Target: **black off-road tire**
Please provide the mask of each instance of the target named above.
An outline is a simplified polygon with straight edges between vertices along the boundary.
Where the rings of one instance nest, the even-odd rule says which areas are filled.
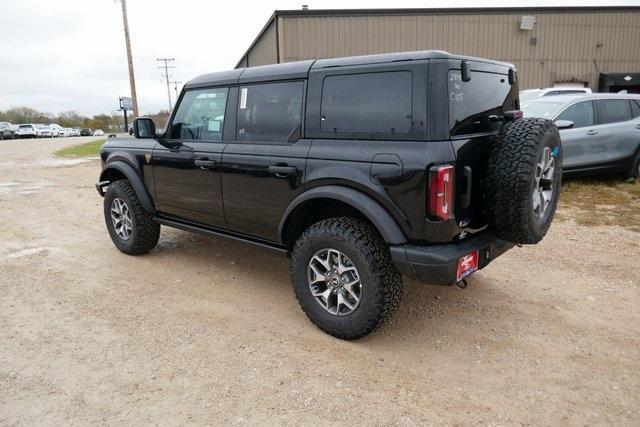
[[[122,252],[131,255],[137,255],[146,253],[152,250],[157,244],[160,234],[160,225],[154,221],[152,216],[144,210],[132,186],[128,180],[118,180],[109,185],[105,194],[104,201],[104,212],[105,222],[111,238],[115,246]],[[130,237],[126,240],[118,236],[111,218],[111,208],[114,198],[118,198],[125,202],[130,212],[133,225]]]
[[[628,179],[640,179],[640,153],[638,153],[632,163],[630,170],[627,172],[626,177]]]
[[[290,270],[295,294],[302,309],[312,322],[323,331],[340,339],[353,340],[363,337],[375,330],[388,320],[400,304],[404,288],[401,275],[393,263],[387,246],[377,231],[370,225],[362,221],[345,217],[326,219],[311,226],[297,240],[291,254]],[[340,316],[329,313],[316,299],[311,292],[308,280],[308,266],[311,259],[317,252],[329,248],[337,249],[347,256],[358,270],[362,292],[359,305],[349,314]]]
[[[504,240],[518,244],[534,244],[539,242],[546,234],[553,219],[557,206],[562,176],[562,147],[559,134],[555,124],[548,120],[535,118],[527,118],[505,123],[493,144],[490,151],[483,191],[485,216],[490,227],[497,236]],[[533,196],[536,185],[536,167],[545,147],[549,147],[554,155],[555,167],[552,183],[553,192],[548,207],[542,217],[534,214]]]

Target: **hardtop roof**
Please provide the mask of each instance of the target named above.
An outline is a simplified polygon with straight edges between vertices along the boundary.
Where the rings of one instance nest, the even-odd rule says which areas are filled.
[[[386,63],[438,59],[466,60],[470,62],[482,62],[511,68],[515,68],[513,64],[493,60],[457,55],[438,50],[402,52],[324,59],[308,60],[235,69],[201,75],[193,79],[186,84],[187,88],[248,83],[263,81],[268,81],[307,78],[310,70],[324,68]]]

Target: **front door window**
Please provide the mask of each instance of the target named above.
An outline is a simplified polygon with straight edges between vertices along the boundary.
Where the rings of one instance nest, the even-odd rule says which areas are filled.
[[[193,90],[186,92],[182,99],[174,117],[172,124],[169,131],[169,138],[173,139],[201,141],[221,141],[223,129],[226,105],[228,96],[228,88],[213,88],[207,89]]]

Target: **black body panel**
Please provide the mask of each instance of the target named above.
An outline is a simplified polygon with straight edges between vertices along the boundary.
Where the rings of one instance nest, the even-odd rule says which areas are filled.
[[[158,211],[178,216],[187,220],[211,226],[224,227],[225,225],[221,193],[221,175],[222,153],[226,143],[220,142],[187,141],[168,146],[159,144],[153,149],[152,160],[155,187],[162,190],[156,193],[156,202]]]

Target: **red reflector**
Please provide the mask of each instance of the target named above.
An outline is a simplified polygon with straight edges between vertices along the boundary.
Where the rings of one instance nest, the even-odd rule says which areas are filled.
[[[451,216],[453,193],[454,167],[449,164],[444,166],[435,166],[430,169],[429,188],[429,198],[428,211],[431,216],[441,220],[448,220]]]
[[[519,110],[513,110],[509,111],[505,111],[503,115],[506,121],[512,121],[523,118],[523,111]]]
[[[478,249],[458,259],[457,266],[456,281],[459,281],[468,276],[472,273],[478,269],[478,264],[479,254]]]

